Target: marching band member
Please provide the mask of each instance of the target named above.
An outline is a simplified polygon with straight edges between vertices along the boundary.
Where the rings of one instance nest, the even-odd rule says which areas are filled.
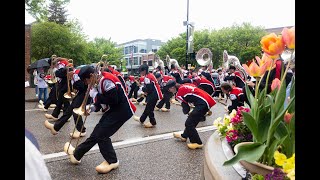
[[[174,77],[176,82],[180,84],[182,80],[180,73],[177,67],[173,64],[172,63],[171,68],[170,75]]]
[[[81,105],[88,87],[88,85],[86,85],[82,79],[81,81],[78,75],[80,71],[80,69],[73,71],[69,72],[68,76],[72,76],[72,78],[71,82],[73,86],[73,88],[77,90],[77,94],[76,95],[73,99],[71,104],[67,109],[65,113],[53,124],[51,124],[47,119],[44,124],[46,128],[50,130],[53,135],[56,135],[58,132],[68,120],[73,114],[74,121],[76,126],[76,130],[74,133],[70,133],[70,134],[73,138],[77,138],[82,137],[86,135],[86,129],[84,126],[82,129],[83,123],[82,116],[75,113],[73,111],[74,108],[79,108]]]
[[[142,65],[141,65],[139,69],[141,76],[145,76],[144,79],[144,86],[145,84],[144,91],[145,95],[146,93],[146,101],[147,103],[144,111],[141,117],[134,116],[134,119],[144,125],[144,127],[149,128],[154,127],[156,124],[156,120],[154,116],[154,109],[158,100],[161,100],[163,97],[160,87],[154,75],[148,71],[148,65],[144,64]],[[149,115],[149,118],[150,122],[144,124],[145,120]]]
[[[161,99],[159,103],[155,106],[155,110],[157,110],[161,109],[161,111],[166,112],[170,111],[170,100],[173,95],[169,90],[167,86],[167,83],[170,81],[174,81],[174,78],[170,76],[166,75],[162,75],[159,73],[158,73],[154,76],[161,82],[159,83],[163,94],[163,99]],[[166,107],[162,108],[164,104],[166,105],[164,106]]]
[[[130,119],[136,110],[136,108],[131,102],[128,98],[122,85],[119,79],[111,73],[105,72],[99,81],[97,88],[93,87],[90,91],[90,95],[94,100],[94,104],[89,106],[90,112],[98,112],[103,105],[108,107],[108,110],[104,113],[99,122],[95,127],[91,135],[81,144],[75,148],[68,141],[64,147],[64,151],[69,154],[71,163],[75,164],[79,164],[81,162],[81,158],[96,144],[98,143],[100,151],[102,155],[105,160],[99,165],[95,168],[98,173],[107,173],[114,169],[118,168],[119,164],[116,153],[114,149],[110,138],[126,121]],[[92,74],[94,74],[94,69],[89,66],[85,66],[80,69],[79,75],[80,79],[85,81],[85,84],[88,85],[92,80]]]
[[[62,106],[64,106],[63,111],[65,112],[68,107],[70,104],[68,100],[64,97],[64,93],[66,93],[68,88],[67,81],[67,69],[66,67],[69,63],[67,59],[65,58],[56,58],[57,60],[57,64],[56,62],[57,69],[55,72],[55,76],[57,77],[57,81],[58,85],[57,86],[58,96],[56,106],[52,113],[53,114],[47,114],[46,112],[45,117],[48,119],[58,120],[58,117],[62,108]]]
[[[128,96],[128,98],[132,100],[134,102],[136,102],[138,97],[139,84],[138,80],[139,82],[139,78],[138,77],[130,76],[129,75],[129,80],[131,83],[130,90]],[[133,93],[133,97],[132,99],[132,95]]]
[[[197,131],[196,127],[201,120],[210,109],[210,108],[216,104],[215,100],[207,93],[201,89],[192,84],[192,85],[187,83],[182,85],[178,84],[176,85],[174,81],[170,81],[167,85],[169,87],[169,91],[176,94],[176,99],[181,102],[182,106],[182,110],[184,114],[188,114],[188,117],[185,123],[185,128],[183,134],[177,133],[173,133],[174,137],[186,142],[188,137],[191,142],[186,145],[191,149],[203,148],[203,144]],[[190,113],[190,108],[189,103],[191,103],[195,106]]]
[[[109,64],[108,68],[112,74],[116,76],[121,82],[122,86],[126,89],[125,90],[127,94],[128,90],[125,85],[125,82],[121,73],[116,70],[111,66]],[[107,72],[109,72],[108,70]]]
[[[201,77],[201,73],[200,76],[199,76],[192,78],[192,80],[193,84],[194,84],[201,89],[205,91],[211,96],[212,96],[216,89],[214,84],[210,81],[204,77]]]
[[[230,99],[232,103],[232,104],[228,106],[225,108],[228,113],[231,113],[233,109],[237,110],[237,107],[242,106],[244,105],[245,97],[244,93],[242,88],[234,87],[229,83],[225,82],[221,84],[221,89],[223,93],[227,95]]]
[[[245,81],[242,77],[239,71],[236,71],[236,67],[234,66],[230,66],[229,69],[229,75],[224,78],[224,81],[228,81],[228,80],[233,82],[234,83],[236,87],[243,88],[245,85]]]
[[[139,85],[140,85],[138,91],[138,95],[139,97],[136,102],[139,103],[143,101],[145,98],[145,95],[142,89],[144,89],[145,85],[144,84],[144,77],[146,76],[141,76],[140,74],[139,81],[140,82]],[[146,99],[145,102],[142,103],[145,103],[144,105],[146,105],[146,101]]]

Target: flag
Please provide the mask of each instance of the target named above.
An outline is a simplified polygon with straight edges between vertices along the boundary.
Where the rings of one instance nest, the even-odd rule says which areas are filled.
[[[133,61],[133,51],[132,49],[130,57],[131,61]]]

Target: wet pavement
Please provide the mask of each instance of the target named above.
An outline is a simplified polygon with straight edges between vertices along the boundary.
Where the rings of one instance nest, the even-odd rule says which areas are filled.
[[[70,141],[69,133],[73,131],[74,127],[74,121],[72,117],[70,122],[67,122],[57,135],[52,135],[49,130],[44,127],[44,122],[46,119],[44,115],[46,113],[38,109],[36,102],[25,102],[25,127],[33,133],[38,141],[40,146],[40,151],[45,158],[47,166],[53,179],[79,179],[83,180],[88,179],[162,179],[200,179],[200,171],[203,166],[204,149],[194,150],[188,149],[185,142],[181,142],[175,139],[170,135],[170,138],[160,138],[155,141],[143,140],[137,144],[132,144],[125,146],[115,146],[116,151],[120,164],[119,168],[107,174],[98,174],[94,168],[104,160],[97,147],[91,150],[81,159],[81,164],[76,166],[71,164],[63,152],[63,147],[66,142]],[[163,112],[155,111],[155,116],[157,123],[156,128],[145,128],[131,118],[111,137],[113,143],[129,142],[130,140],[143,139],[146,137],[153,137],[172,134],[172,132],[180,131],[184,131],[184,125],[187,115],[182,114],[182,107],[177,105],[172,104],[170,112]],[[197,128],[201,128],[212,127],[214,120],[218,117],[225,115],[224,105],[217,103],[211,110],[214,114],[207,116],[206,121],[198,123]],[[87,135],[79,140],[81,144],[91,133],[101,117],[103,113],[97,112],[88,116],[85,125],[87,129]],[[199,133],[204,144],[214,131],[212,128]],[[135,115],[140,116],[143,111],[145,106],[141,105],[136,105],[137,109]],[[51,155],[56,155],[60,158],[50,158]],[[77,140],[72,140],[72,144],[75,146]],[[49,109],[48,113],[51,113],[53,109]]]

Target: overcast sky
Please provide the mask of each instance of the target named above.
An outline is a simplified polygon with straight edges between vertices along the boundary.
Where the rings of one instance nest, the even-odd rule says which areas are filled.
[[[89,41],[96,37],[111,38],[113,42],[121,43],[137,39],[144,39],[148,38],[159,39],[163,41],[167,41],[181,33],[186,31],[186,27],[182,25],[187,18],[187,0],[71,0],[67,7],[68,19],[77,18],[82,25],[84,33],[89,36]],[[189,0],[189,22],[195,22],[195,30],[206,29],[220,29],[223,27],[230,27],[235,23],[240,24],[244,22],[248,22],[255,26],[262,26],[266,28],[271,28],[295,25],[295,0],[202,0]],[[25,24],[31,23],[35,20],[26,13]]]

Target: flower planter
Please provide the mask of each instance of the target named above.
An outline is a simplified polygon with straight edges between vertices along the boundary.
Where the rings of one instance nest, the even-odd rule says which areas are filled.
[[[265,165],[257,162],[249,162],[241,159],[240,164],[251,173],[254,174],[260,174],[264,176],[267,174],[271,173],[274,169],[274,167]],[[234,148],[235,153],[237,153],[238,152],[238,148],[242,145],[247,144],[251,144],[254,142],[244,142],[237,144]]]

